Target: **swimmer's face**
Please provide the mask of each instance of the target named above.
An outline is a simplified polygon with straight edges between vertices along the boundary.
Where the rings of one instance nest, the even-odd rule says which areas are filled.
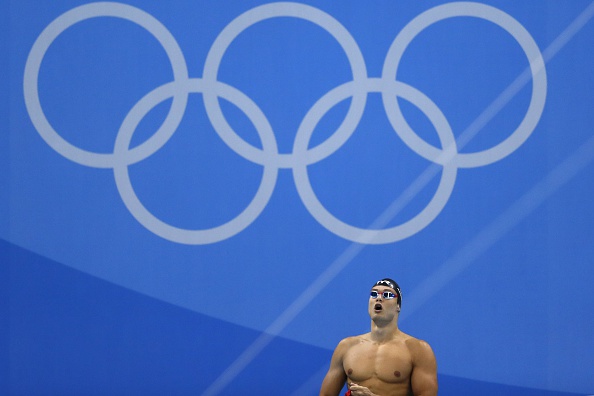
[[[371,289],[371,295],[377,293],[376,297],[371,296],[370,295],[368,309],[369,314],[371,318],[383,316],[389,318],[399,313],[400,309],[397,302],[398,300],[398,294],[395,290],[386,286],[376,286]],[[390,293],[386,297],[384,293]],[[393,296],[393,298],[389,297]]]

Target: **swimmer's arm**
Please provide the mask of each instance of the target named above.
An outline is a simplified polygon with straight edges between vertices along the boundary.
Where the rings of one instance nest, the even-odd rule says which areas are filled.
[[[436,396],[438,391],[437,374],[437,366],[435,356],[429,344],[423,341],[416,340],[415,344],[411,350],[413,357],[413,370],[411,378],[411,383],[412,391],[414,396]]]
[[[346,381],[347,377],[343,367],[343,358],[348,348],[346,340],[342,340],[335,349],[331,360],[330,367],[322,383],[319,396],[338,396],[340,393]]]

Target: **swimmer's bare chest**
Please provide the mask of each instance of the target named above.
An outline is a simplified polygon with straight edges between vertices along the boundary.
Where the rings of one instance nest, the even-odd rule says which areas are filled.
[[[349,382],[368,387],[373,392],[384,396],[405,396],[410,394],[410,380],[412,372],[412,360],[410,352],[404,340],[396,340],[385,343],[376,343],[362,338],[353,344],[347,351],[343,360],[343,366]]]

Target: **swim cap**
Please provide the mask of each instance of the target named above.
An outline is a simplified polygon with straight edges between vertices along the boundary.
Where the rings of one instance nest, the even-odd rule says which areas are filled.
[[[397,302],[399,306],[401,306],[402,296],[401,290],[398,284],[393,280],[389,278],[385,278],[376,282],[373,286],[373,287],[378,286],[386,286],[396,291],[397,297]]]

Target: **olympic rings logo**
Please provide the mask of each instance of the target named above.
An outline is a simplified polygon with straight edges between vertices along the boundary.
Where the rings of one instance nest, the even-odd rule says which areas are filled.
[[[221,31],[208,52],[202,78],[190,78],[182,51],[171,33],[154,17],[136,7],[114,2],[101,2],[83,5],[66,12],[49,24],[37,38],[27,59],[24,76],[24,95],[26,107],[35,128],[48,145],[64,157],[84,166],[113,169],[115,181],[123,202],[135,219],[154,234],[171,241],[184,244],[211,244],[230,238],[247,228],[264,210],[274,190],[279,169],[291,169],[298,193],[309,212],[322,226],[340,237],[359,243],[387,244],[410,237],[431,223],[443,209],[452,192],[458,169],[488,165],[505,157],[517,149],[533,132],[542,114],[546,97],[547,81],[543,57],[533,38],[519,22],[497,8],[474,2],[456,2],[437,6],[422,13],[405,26],[392,43],[386,56],[381,77],[375,78],[368,76],[363,55],[349,31],[330,15],[314,7],[298,3],[277,2],[258,6],[238,16]],[[139,100],[128,113],[118,131],[113,152],[108,154],[86,151],[70,144],[57,133],[44,115],[38,94],[38,78],[42,60],[54,40],[68,28],[80,22],[97,17],[115,17],[130,21],[144,28],[156,38],[167,54],[173,73],[173,81],[159,86]],[[459,153],[451,127],[440,109],[425,95],[416,89],[396,80],[400,61],[406,49],[417,35],[432,24],[449,18],[462,16],[483,19],[501,27],[517,41],[527,57],[533,83],[530,103],[524,118],[510,136],[492,148],[475,153]],[[237,217],[217,227],[201,230],[182,229],[166,223],[156,217],[145,208],[134,191],[128,172],[128,166],[148,158],[163,146],[175,132],[183,117],[190,93],[202,93],[207,115],[215,130],[228,147],[246,159],[264,167],[261,183],[251,202]],[[379,230],[354,227],[334,217],[318,200],[309,180],[307,167],[331,155],[347,141],[356,128],[362,116],[369,93],[380,93],[389,122],[398,136],[418,155],[443,167],[437,190],[428,205],[413,218],[397,226]],[[299,18],[320,26],[338,42],[349,60],[353,79],[331,90],[320,98],[306,114],[298,128],[291,153],[279,154],[273,129],[258,105],[237,89],[216,79],[219,67],[229,45],[247,28],[262,21],[279,17]],[[420,138],[406,122],[397,101],[398,97],[404,98],[423,111],[437,131],[442,149],[435,147]],[[262,144],[262,149],[254,147],[238,136],[227,122],[219,105],[218,97],[224,98],[245,113],[256,129]],[[340,102],[352,98],[347,114],[338,129],[322,143],[312,148],[308,145],[316,125],[327,112]],[[129,148],[135,129],[152,108],[169,99],[173,100],[166,118],[153,135],[139,146]]]

